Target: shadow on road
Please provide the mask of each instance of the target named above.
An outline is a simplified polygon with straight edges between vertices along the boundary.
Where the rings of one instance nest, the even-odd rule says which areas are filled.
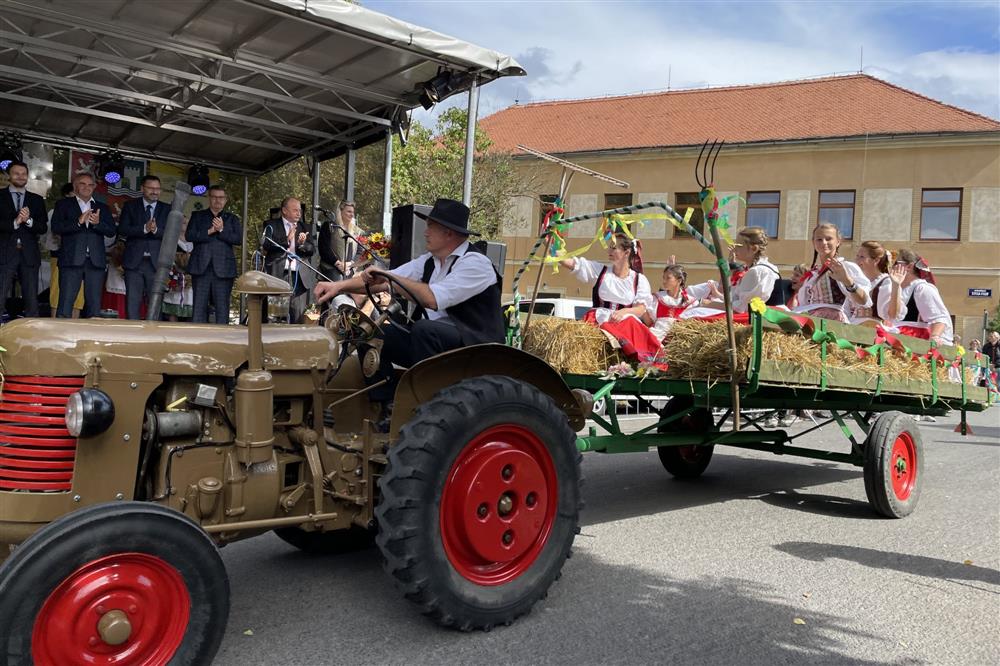
[[[780,551],[804,559],[816,562],[822,562],[828,559],[838,559],[850,561],[877,569],[892,570],[931,578],[981,582],[1000,586],[1000,571],[993,569],[958,562],[923,556],[881,551],[867,548],[844,545],[809,542],[786,542],[773,547]]]
[[[761,459],[722,454],[717,449],[706,472],[697,479],[684,480],[674,479],[663,469],[655,452],[649,453],[612,455],[588,454],[584,459],[585,483],[584,487],[585,509],[581,517],[584,526],[728,501],[759,499],[783,507],[856,518],[862,513],[858,504],[833,497],[824,511],[819,505],[822,495],[806,496],[808,505],[794,505],[793,500],[784,503],[776,494],[796,493],[796,489],[855,480],[863,489],[862,470],[842,465],[796,459]]]
[[[793,509],[810,513],[838,517],[868,520],[877,520],[881,519],[868,502],[846,498],[819,494],[801,493],[793,489],[787,489],[766,494],[756,498],[763,502],[780,508]]]
[[[321,558],[307,557],[278,543],[265,560],[226,561],[233,584],[233,614],[217,664],[312,664],[316,663],[393,664],[497,663],[502,664],[738,663],[742,664],[839,663],[875,664],[884,662],[857,660],[857,644],[883,644],[888,637],[851,628],[852,619],[810,609],[808,600],[783,597],[767,585],[739,578],[675,579],[628,566],[607,563],[579,551],[567,562],[563,577],[529,615],[489,633],[443,630],[424,618],[396,592],[379,567],[374,552]],[[276,581],[263,590],[263,581]]]

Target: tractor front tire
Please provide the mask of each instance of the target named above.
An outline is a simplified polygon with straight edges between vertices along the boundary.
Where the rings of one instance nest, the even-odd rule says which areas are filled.
[[[380,482],[381,501],[375,512],[380,529],[376,540],[387,570],[408,598],[437,623],[465,631],[509,624],[530,610],[558,578],[578,530],[582,460],[566,416],[549,396],[531,385],[503,376],[485,376],[464,380],[439,392],[434,398],[419,407],[390,450],[388,466]]]
[[[114,502],[87,507],[66,515],[36,532],[12,553],[0,568],[0,654],[4,663],[17,665],[115,663],[144,664],[210,664],[221,643],[229,613],[229,586],[226,572],[216,546],[197,524],[177,511],[142,502]]]

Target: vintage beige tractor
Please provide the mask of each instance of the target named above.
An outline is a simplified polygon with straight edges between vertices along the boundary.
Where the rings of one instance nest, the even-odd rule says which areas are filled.
[[[327,326],[275,326],[259,324],[263,298],[288,293],[288,283],[251,271],[236,282],[249,307],[248,327],[156,322],[24,319],[0,328],[4,379],[0,399],[0,559],[0,649],[10,664],[205,664],[216,654],[229,611],[229,583],[218,547],[272,530],[296,548],[333,553],[377,541],[386,568],[407,597],[440,624],[467,630],[508,623],[531,609],[558,576],[578,528],[580,469],[574,434],[585,418],[587,395],[571,392],[556,372],[532,355],[499,345],[468,347],[424,361],[401,374],[390,433],[375,433],[376,408],[368,398],[369,376],[378,364],[378,332],[389,313],[372,318],[348,306],[329,319]]]

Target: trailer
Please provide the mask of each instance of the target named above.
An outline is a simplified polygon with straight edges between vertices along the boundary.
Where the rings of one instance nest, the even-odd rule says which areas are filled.
[[[668,400],[662,410],[648,409],[658,415],[656,422],[631,433],[624,432],[618,419],[617,400],[606,400],[605,414],[590,413],[591,426],[577,438],[577,450],[607,453],[643,452],[655,447],[666,471],[679,478],[698,477],[710,464],[715,446],[725,446],[849,464],[863,468],[866,493],[873,510],[886,517],[899,518],[912,513],[919,498],[922,479],[922,437],[914,415],[942,416],[954,410],[961,411],[960,431],[967,433],[966,413],[986,410],[997,396],[994,390],[960,381],[940,381],[938,367],[947,364],[964,380],[967,367],[986,368],[983,357],[968,360],[959,347],[937,347],[927,340],[895,335],[889,344],[877,329],[805,317],[793,318],[759,307],[751,312],[748,326],[752,352],[736,386],[741,428],[733,427],[734,399],[733,384],[725,378],[695,380],[640,377],[603,378],[595,375],[562,374],[569,388],[589,391],[597,402],[609,394],[629,396],[640,404]],[[763,357],[762,337],[768,329],[796,335],[796,326],[811,330],[821,362],[817,370]],[[877,356],[878,373],[865,374],[823,364],[831,344],[845,345],[845,341]],[[800,433],[763,426],[768,416],[785,409],[823,409],[831,414]],[[882,370],[886,354],[906,353],[930,366],[930,382],[902,379]],[[803,445],[819,428],[836,425],[844,435],[845,450],[829,451]]]

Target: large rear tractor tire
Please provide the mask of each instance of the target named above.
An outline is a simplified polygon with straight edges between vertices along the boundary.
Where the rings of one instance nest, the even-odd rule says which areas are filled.
[[[875,512],[890,518],[902,518],[912,513],[919,499],[922,479],[922,459],[923,449],[921,433],[915,421],[909,416],[900,412],[887,412],[878,416],[865,442],[864,453],[864,475],[866,495]]]
[[[388,466],[380,482],[381,501],[375,512],[379,525],[378,541],[386,569],[407,597],[439,624],[463,630],[490,629],[527,613],[559,576],[578,529],[581,475],[580,456],[566,416],[547,395],[526,383],[502,376],[485,376],[465,380],[445,389],[418,409],[390,450]]]
[[[115,502],[88,507],[66,515],[41,529],[16,549],[0,568],[0,656],[5,664],[26,665],[98,664],[185,665],[210,664],[222,640],[229,612],[229,586],[226,572],[216,546],[197,524],[178,512],[156,505],[137,502]]]
[[[660,446],[657,450],[661,463],[667,472],[676,478],[687,479],[699,477],[709,465],[714,451],[714,446]],[[701,433],[713,429],[713,419],[710,411],[704,408],[699,408],[680,419],[659,427],[658,433],[696,432]],[[692,398],[685,396],[678,396],[670,399],[659,414],[660,420],[689,409],[693,403]]]

